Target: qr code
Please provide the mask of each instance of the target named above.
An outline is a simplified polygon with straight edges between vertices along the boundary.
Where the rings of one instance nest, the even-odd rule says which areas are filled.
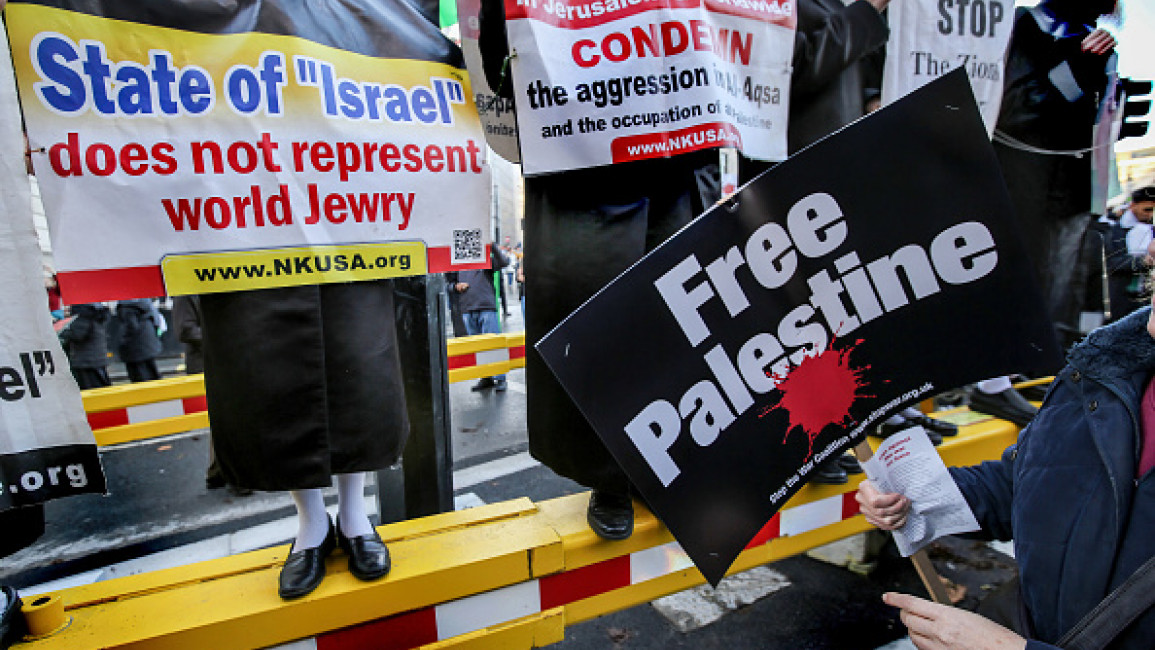
[[[454,243],[451,263],[455,264],[484,261],[485,257],[482,238],[482,229],[454,230],[453,235]]]

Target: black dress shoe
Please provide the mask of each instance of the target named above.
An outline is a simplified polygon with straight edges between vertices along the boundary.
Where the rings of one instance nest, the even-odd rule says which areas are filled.
[[[838,485],[845,484],[849,481],[847,472],[841,467],[837,458],[823,462],[818,466],[810,476],[810,482],[821,484]]]
[[[594,490],[591,494],[587,512],[587,521],[592,530],[601,538],[614,541],[627,539],[632,535],[634,524],[634,514],[632,501],[629,495]]]
[[[1030,401],[1043,401],[1047,392],[1050,387],[1049,383],[1045,384],[1037,384],[1016,389],[1024,398]]]
[[[492,377],[484,377],[471,387],[471,391],[479,391],[494,387],[496,383]]]
[[[0,648],[7,648],[20,641],[27,632],[27,628],[25,618],[22,612],[22,602],[16,590],[8,585],[0,586],[6,601],[0,616]]]
[[[864,471],[854,455],[850,453],[843,453],[837,460],[838,465],[848,474],[860,474]]]
[[[299,551],[291,549],[279,576],[279,594],[282,599],[289,600],[299,598],[313,592],[325,576],[325,558],[332,553],[337,543],[335,530],[330,520],[328,533],[320,546]]]
[[[1013,422],[1020,427],[1025,427],[1037,413],[1038,409],[1024,398],[1013,388],[1008,388],[998,393],[990,394],[976,389],[972,394],[970,400],[970,410],[990,415]]]
[[[889,424],[884,422],[878,426],[874,435],[885,439],[897,433],[915,426],[917,423],[906,419],[902,422],[897,424]],[[928,438],[934,446],[940,445],[943,441],[942,436],[936,430],[924,427],[926,433]]]
[[[357,578],[364,581],[370,581],[378,579],[386,575],[391,570],[391,559],[389,551],[385,544],[375,529],[369,534],[347,539],[341,530],[339,518],[336,526],[338,546],[349,556],[348,566],[351,573]]]
[[[958,429],[957,425],[941,420],[929,417],[921,413],[915,416],[906,418],[907,422],[921,426],[929,432],[932,431],[943,437],[950,437],[958,435]]]

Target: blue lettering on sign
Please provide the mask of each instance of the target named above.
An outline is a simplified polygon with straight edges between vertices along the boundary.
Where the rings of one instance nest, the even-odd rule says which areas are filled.
[[[262,110],[269,115],[282,115],[282,89],[286,81],[284,71],[284,56],[281,52],[267,51],[261,54],[257,68],[238,64],[229,69],[225,77],[225,86],[229,104],[237,113],[248,116]]]
[[[55,113],[74,114],[89,110],[101,115],[199,115],[210,111],[216,100],[211,76],[202,68],[192,65],[182,68],[174,65],[172,54],[162,50],[151,50],[148,67],[134,61],[114,62],[108,58],[105,45],[101,41],[82,40],[79,45],[64,35],[45,31],[33,39],[30,52],[33,65],[41,80],[33,84],[34,91],[44,105]]]
[[[304,56],[294,56],[295,82],[300,85],[317,88],[323,112],[328,117],[360,121],[437,124],[451,126],[455,123],[451,104],[465,104],[464,90],[461,82],[448,78],[432,77],[428,86],[418,85],[408,89],[396,84],[362,82],[337,76],[332,63]]]

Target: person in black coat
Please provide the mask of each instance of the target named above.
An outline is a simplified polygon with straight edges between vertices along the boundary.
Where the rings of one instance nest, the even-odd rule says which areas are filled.
[[[994,146],[1031,262],[1061,346],[1065,349],[1080,338],[1079,322],[1091,261],[1086,240],[1091,222],[1095,219],[1091,211],[1092,172],[1090,151],[1100,103],[1107,90],[1108,71],[1114,64],[1114,38],[1094,25],[1099,16],[1115,11],[1116,0],[1044,0],[1031,8],[1017,10],[1005,68],[1004,93],[994,135]],[[1038,410],[1013,388],[1008,377],[997,377],[979,382],[969,401],[971,410],[993,415],[1026,426]]]
[[[157,314],[150,299],[136,299],[118,302],[116,310],[116,319],[119,325],[119,341],[117,349],[121,359],[125,364],[128,375],[132,382],[152,381],[161,378],[156,361],[162,346],[157,332],[160,325]]]
[[[629,480],[533,345],[606,284],[721,198],[717,150],[711,149],[665,158],[652,159],[525,178],[524,264],[533,270],[525,282],[526,301],[534,306],[526,313],[527,424],[530,454],[557,473],[592,489],[586,517],[593,531],[606,540],[627,539],[633,532],[633,505]],[[479,41],[487,81],[503,96],[512,98],[511,81],[502,77],[503,62],[509,50],[506,37],[504,9],[500,0],[482,0]]]
[[[889,30],[881,14],[890,0],[857,0],[848,4],[840,0],[801,0],[797,3],[798,17],[792,61],[791,91],[787,129],[788,151],[791,155],[865,115],[868,96],[868,80],[878,66],[874,58],[884,48],[889,36]],[[742,157],[739,169],[740,183],[744,184],[776,164]]]
[[[62,332],[60,338],[68,356],[72,374],[81,390],[110,386],[111,382],[107,369],[109,361],[108,357],[107,324],[111,317],[109,309],[100,303],[86,303],[71,306],[71,312],[74,318]]]
[[[1114,11],[1116,0],[1045,0],[1034,7],[1017,11],[1006,66],[1004,94],[996,127],[995,148],[1029,254],[1041,281],[1045,301],[1065,348],[1080,337],[1078,325],[1089,260],[1081,252],[1088,227],[1093,219],[1091,201],[1092,180],[1090,148],[1101,99],[1105,96],[1109,65],[1113,65],[1114,41],[1107,33],[1094,27],[1099,16]]]

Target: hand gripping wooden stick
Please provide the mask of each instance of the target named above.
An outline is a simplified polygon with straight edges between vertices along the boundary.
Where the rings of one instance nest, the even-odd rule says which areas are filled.
[[[934,602],[946,605],[952,605],[946,586],[931,562],[924,548],[909,556],[920,578]],[[873,455],[873,451],[865,440],[864,440],[854,447],[855,456],[860,463],[870,459]]]

